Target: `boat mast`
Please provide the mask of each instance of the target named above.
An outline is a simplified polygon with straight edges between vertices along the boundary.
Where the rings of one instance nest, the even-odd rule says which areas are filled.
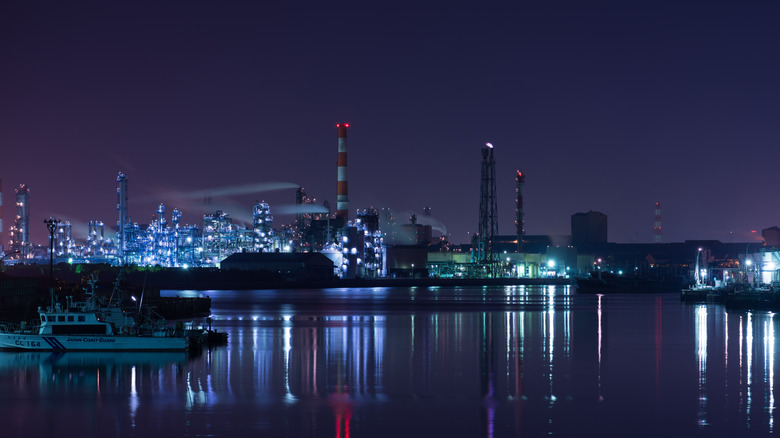
[[[697,287],[701,286],[699,268],[699,261],[702,250],[702,248],[698,248],[695,261],[695,269],[694,276],[696,284]]]

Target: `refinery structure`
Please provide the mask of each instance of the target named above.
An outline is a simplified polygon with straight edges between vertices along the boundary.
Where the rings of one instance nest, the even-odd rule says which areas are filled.
[[[508,252],[503,236],[498,236],[495,162],[493,144],[487,143],[482,149],[479,218],[473,242],[463,245],[450,244],[444,235],[434,238],[430,208],[425,208],[422,216],[400,217],[388,208],[349,209],[347,123],[338,123],[337,128],[336,210],[332,213],[327,200],[322,206],[300,186],[295,193],[296,214],[291,224],[278,225],[274,223],[271,204],[259,200],[251,207],[251,222],[233,220],[229,212],[221,209],[205,212],[196,223],[184,223],[182,211],[160,203],[155,210],[141,213],[153,217],[146,225],[134,220],[129,207],[131,187],[130,177],[120,171],[116,177],[117,209],[116,226],[108,225],[101,220],[89,220],[84,241],[74,237],[72,223],[50,218],[56,226],[51,231],[52,245],[36,246],[30,243],[30,188],[22,183],[16,190],[16,218],[9,230],[9,242],[3,258],[9,264],[48,262],[51,256],[49,248],[53,248],[53,257],[57,262],[190,268],[201,267],[220,267],[223,261],[234,254],[289,253],[323,253],[333,264],[333,276],[338,278],[429,277],[456,278],[493,277],[534,277],[546,274],[542,253],[523,252],[522,174],[517,171],[517,235],[512,237]]]
[[[106,226],[102,220],[89,221],[85,241],[74,238],[70,221],[56,221],[57,226],[53,233],[54,259],[71,263],[107,263],[113,265],[128,265],[174,267],[218,267],[221,261],[234,253],[273,253],[320,252],[328,256],[334,264],[334,275],[343,278],[373,278],[386,276],[384,239],[379,227],[379,213],[372,208],[357,211],[354,218],[350,221],[347,188],[347,124],[338,124],[337,187],[337,210],[335,215],[330,214],[327,207],[311,208],[316,201],[300,186],[296,192],[296,203],[305,213],[297,213],[292,224],[275,228],[270,204],[258,201],[252,208],[252,224],[241,224],[233,220],[228,212],[221,210],[205,213],[197,224],[182,223],[182,212],[175,208],[169,212],[161,203],[153,213],[153,220],[146,224],[134,222],[129,210],[129,176],[121,172],[117,175],[117,217],[116,228]],[[33,246],[30,241],[30,188],[22,183],[16,190],[16,218],[9,230],[9,239],[3,261],[10,264],[49,260],[48,246]]]
[[[716,241],[663,244],[660,202],[654,205],[652,226],[653,244],[616,244],[607,242],[607,215],[594,211],[572,214],[571,236],[535,236],[526,234],[523,195],[526,175],[518,169],[515,174],[515,234],[498,235],[495,152],[491,142],[482,147],[478,222],[470,244],[456,245],[448,242],[446,236],[434,237],[429,207],[421,216],[400,217],[388,208],[370,208],[350,210],[348,192],[347,123],[337,125],[336,211],[332,212],[326,200],[321,206],[302,186],[295,191],[296,212],[291,224],[275,225],[271,205],[261,200],[246,207],[251,213],[251,221],[234,220],[227,210],[206,211],[195,223],[186,223],[179,208],[168,209],[161,203],[150,213],[153,218],[147,225],[134,221],[129,208],[131,178],[120,171],[116,178],[117,206],[116,226],[105,224],[101,219],[88,221],[85,240],[74,237],[71,223],[50,218],[50,245],[33,245],[30,240],[31,189],[25,184],[19,185],[15,192],[15,218],[7,230],[9,238],[0,262],[8,264],[49,263],[50,257],[58,263],[72,263],[147,266],[174,268],[217,267],[234,254],[263,254],[264,261],[274,254],[322,253],[333,263],[333,278],[519,278],[557,277],[568,278],[601,269],[635,273],[663,269],[666,275],[691,275],[690,259],[701,245],[722,252],[721,277],[730,279],[736,269],[744,277],[780,282],[780,251],[751,244],[722,244]],[[774,227],[764,231],[764,242],[780,249],[780,232]],[[2,196],[0,192],[0,229],[2,233]]]

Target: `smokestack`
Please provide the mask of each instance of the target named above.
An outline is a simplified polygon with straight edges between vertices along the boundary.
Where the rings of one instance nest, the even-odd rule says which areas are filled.
[[[525,181],[525,175],[520,170],[516,170],[516,219],[515,221],[517,237],[517,252],[523,252],[524,224],[523,190],[523,186]]]
[[[125,228],[130,222],[128,214],[128,179],[126,175],[119,171],[117,178],[117,182],[118,186],[117,191],[118,198],[117,209],[119,213],[119,216],[117,224],[118,228],[118,246],[117,244],[119,258],[124,258],[124,251],[127,245],[126,239]]]
[[[336,217],[343,219],[345,225],[348,219],[348,194],[347,171],[347,129],[349,125],[346,123],[341,124],[337,124],[338,134],[337,177],[337,200],[336,198],[337,208]]]

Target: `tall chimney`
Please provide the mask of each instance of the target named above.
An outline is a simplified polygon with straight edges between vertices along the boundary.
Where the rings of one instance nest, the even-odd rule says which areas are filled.
[[[346,123],[341,124],[337,124],[338,134],[337,177],[337,199],[336,197],[337,208],[336,217],[343,219],[345,225],[348,219],[348,193],[347,170],[347,129],[349,125]]]
[[[516,170],[516,219],[515,221],[517,237],[517,252],[523,252],[523,246],[522,246],[524,235],[524,217],[523,194],[523,187],[525,180],[525,176],[520,170]]]
[[[119,213],[119,216],[117,224],[118,228],[118,245],[117,243],[118,254],[121,259],[122,263],[124,263],[124,252],[127,246],[125,228],[130,222],[128,214],[128,179],[126,175],[119,171],[117,178],[117,185],[118,183],[117,194],[118,198],[117,209]]]

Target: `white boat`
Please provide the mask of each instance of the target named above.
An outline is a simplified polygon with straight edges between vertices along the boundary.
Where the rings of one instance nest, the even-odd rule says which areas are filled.
[[[142,320],[135,309],[116,306],[99,306],[93,293],[86,302],[74,302],[68,299],[65,305],[57,304],[44,310],[39,308],[39,325],[30,328],[24,324],[0,324],[0,349],[48,351],[184,351],[188,349],[189,340],[184,330],[177,330],[149,320]]]

